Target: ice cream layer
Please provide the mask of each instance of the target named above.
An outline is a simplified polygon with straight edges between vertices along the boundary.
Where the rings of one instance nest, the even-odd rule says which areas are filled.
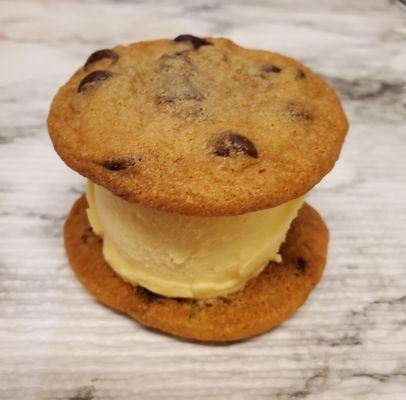
[[[114,195],[108,190],[89,181],[87,195],[89,206],[87,212],[90,223],[95,233],[103,238],[103,253],[106,260],[116,273],[126,281],[143,286],[153,292],[172,297],[209,298],[225,295],[243,287],[249,279],[259,274],[270,261],[280,261],[279,249],[293,220],[304,201],[303,197],[292,200],[275,208],[235,216],[217,217],[189,216],[159,211],[140,204],[130,203]]]

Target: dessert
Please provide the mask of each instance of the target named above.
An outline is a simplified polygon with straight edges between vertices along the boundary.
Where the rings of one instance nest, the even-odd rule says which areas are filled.
[[[320,279],[326,259],[328,231],[321,217],[304,201],[307,193],[333,166],[337,159],[348,128],[346,118],[336,94],[323,80],[297,61],[271,52],[245,49],[228,40],[181,35],[174,39],[141,42],[95,52],[59,91],[52,104],[48,120],[49,132],[55,148],[66,164],[89,179],[87,193],[76,202],[65,224],[65,242],[69,260],[78,277],[90,293],[106,305],[126,313],[142,323],[172,334],[199,340],[237,340],[264,332],[278,325],[300,306]]]

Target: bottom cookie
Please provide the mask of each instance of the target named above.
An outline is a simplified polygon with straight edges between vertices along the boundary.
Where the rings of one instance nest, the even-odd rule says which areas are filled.
[[[134,286],[121,279],[104,260],[102,253],[102,240],[94,234],[88,222],[86,213],[87,203],[85,197],[81,196],[74,205],[65,223],[64,230],[65,245],[69,261],[78,278],[89,292],[99,301],[112,308],[127,314],[142,324],[152,327],[173,335],[204,341],[232,341],[246,338],[266,332],[278,325],[294,313],[305,301],[309,294],[321,278],[326,260],[328,241],[328,229],[319,215],[310,205],[304,204],[291,226],[281,250],[283,262],[279,263],[271,262],[260,275],[250,281],[244,289],[226,296],[208,300],[199,300],[180,298],[169,298],[155,294],[139,286]]]

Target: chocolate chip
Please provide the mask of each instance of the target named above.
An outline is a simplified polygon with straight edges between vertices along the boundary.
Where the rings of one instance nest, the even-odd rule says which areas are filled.
[[[195,306],[197,304],[197,300],[192,298],[174,297],[176,298],[173,298],[174,301],[179,304],[189,304],[191,306]]]
[[[90,88],[95,88],[100,85],[103,81],[111,77],[112,73],[108,71],[103,71],[99,70],[101,71],[96,71],[92,72],[84,77],[81,81],[78,87],[77,92],[81,92]]]
[[[262,65],[261,71],[265,73],[280,73],[282,69],[272,64],[268,64],[263,66]]]
[[[116,63],[118,59],[118,55],[114,50],[108,49],[103,49],[95,52],[90,55],[87,60],[84,66],[85,69],[91,64],[98,61],[102,59],[109,59],[111,60],[111,64],[115,64]]]
[[[163,296],[152,292],[145,288],[141,286],[136,286],[134,289],[137,295],[146,303],[151,303],[162,300]]]
[[[103,161],[102,166],[105,168],[112,171],[117,171],[121,170],[126,169],[134,165],[135,165],[136,161],[134,158],[130,157],[125,157],[127,158],[123,158],[112,160]]]
[[[297,269],[299,274],[301,275],[305,274],[307,266],[307,262],[303,257],[299,257],[296,261],[296,267]]]
[[[191,51],[181,51],[183,52],[178,52],[170,54],[164,54],[159,58],[158,63],[158,71],[164,78],[167,74],[172,75],[174,74],[179,75],[181,74],[184,75],[189,72],[192,66],[191,63],[190,58],[188,54]]]
[[[162,76],[162,93],[156,96],[155,100],[156,104],[174,103],[176,102],[189,100],[198,101],[202,101],[204,97],[199,88],[189,79],[187,75],[174,73],[168,73]]]
[[[313,119],[313,115],[310,110],[306,109],[301,109],[303,110],[298,110],[293,113],[293,116],[298,119],[308,120],[309,121]]]
[[[204,113],[201,102],[205,98],[204,89],[195,79],[196,71],[190,57],[191,50],[189,49],[170,54],[164,54],[159,58],[156,70],[159,76],[158,90],[154,97],[155,104],[164,112],[174,112],[183,118],[201,118]]]
[[[87,227],[86,229],[81,236],[81,240],[83,243],[87,243],[91,237],[92,238],[94,236],[93,233],[93,229],[91,227]]]
[[[173,298],[173,300],[180,304],[183,304],[187,302],[187,299],[186,298],[176,297],[177,298]]]
[[[214,145],[214,154],[218,156],[227,157],[236,155],[249,156],[254,158],[258,158],[258,153],[256,148],[254,144],[246,137],[236,132],[229,131],[221,134],[217,139]]]
[[[286,105],[286,110],[290,117],[291,117],[298,120],[303,120],[310,121],[314,119],[314,115],[313,114],[308,108],[303,105],[292,102],[288,102]]]
[[[300,70],[297,71],[297,78],[302,79],[303,79],[307,76],[306,75],[304,71],[300,69]]]
[[[155,101],[157,105],[168,103],[173,103],[181,101],[191,100],[198,101],[202,101],[204,97],[199,91],[198,89],[193,86],[185,86],[183,87],[178,87],[177,90],[168,90],[168,94],[158,95],[156,96]]]
[[[205,45],[212,45],[212,43],[211,43],[205,39],[200,38],[189,34],[183,34],[178,36],[173,40],[176,42],[188,42],[192,44],[194,49],[197,49]]]

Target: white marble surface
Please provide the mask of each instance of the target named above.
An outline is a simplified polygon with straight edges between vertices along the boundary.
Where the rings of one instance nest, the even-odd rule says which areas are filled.
[[[406,398],[406,13],[393,1],[378,0],[226,1],[62,1],[39,0],[35,1],[0,1],[0,399],[66,400],[133,399],[361,399],[398,400]],[[331,231],[329,259],[325,277],[306,304],[295,316],[273,332],[245,342],[232,345],[203,345],[180,341],[148,330],[94,302],[76,280],[65,259],[62,236],[63,221],[73,202],[84,189],[84,179],[68,169],[55,154],[48,138],[45,121],[52,96],[57,89],[93,50],[147,38],[174,37],[180,33],[228,36],[243,45],[276,50],[298,58],[324,75],[339,91],[351,123],[351,130],[336,169],[311,193],[310,200],[326,218]]]

